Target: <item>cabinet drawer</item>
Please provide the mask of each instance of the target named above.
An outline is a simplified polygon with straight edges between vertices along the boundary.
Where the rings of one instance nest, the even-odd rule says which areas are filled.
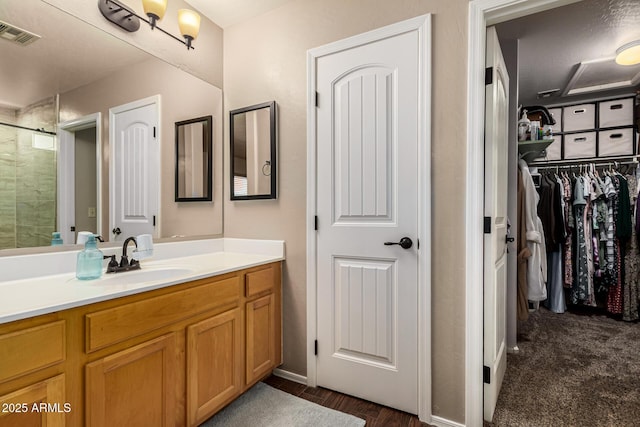
[[[569,106],[563,108],[563,131],[566,132],[595,129],[595,104],[582,104],[580,105]]]
[[[567,135],[564,135],[564,158],[569,159],[588,158],[596,156],[596,132],[586,132],[584,133],[579,133]]]
[[[633,98],[623,99],[600,102],[599,105],[599,128],[622,126],[629,126],[633,125],[633,114],[634,102]]]
[[[556,124],[551,126],[553,127],[554,133],[562,132],[563,131],[562,126],[562,109],[563,108],[560,107],[556,108],[549,108],[548,110],[549,112],[556,121]]]
[[[600,131],[598,136],[599,138],[599,157],[613,156],[618,155],[633,155],[633,128],[627,128],[625,129],[620,129],[604,131]]]
[[[215,308],[234,303],[238,303],[240,296],[240,282],[238,276],[207,283],[189,289],[126,304],[86,315],[86,329],[87,333],[86,352],[88,353],[162,327],[178,321]]]
[[[65,361],[65,320],[58,321],[6,334],[0,336],[0,382],[44,368]]]
[[[265,291],[272,289],[274,284],[274,271],[272,267],[269,267],[264,269],[247,273],[245,278],[246,296],[248,298],[259,294]]]

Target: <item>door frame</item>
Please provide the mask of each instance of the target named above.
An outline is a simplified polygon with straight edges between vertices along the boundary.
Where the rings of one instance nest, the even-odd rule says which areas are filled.
[[[317,337],[317,243],[315,227],[315,216],[317,212],[317,172],[316,107],[315,103],[316,85],[316,61],[321,57],[347,49],[408,32],[417,31],[420,45],[419,70],[420,79],[418,112],[420,127],[418,133],[419,174],[418,179],[418,236],[420,247],[418,255],[418,415],[421,421],[431,422],[431,211],[431,14],[426,14],[322,46],[307,51],[307,197],[306,218],[307,256],[306,262],[307,272],[307,385],[315,387],[317,383],[315,344]]]
[[[101,140],[102,130],[102,114],[100,112],[63,122],[58,125],[58,136],[59,140],[58,151],[58,169],[57,174],[59,186],[57,201],[58,228],[64,241],[75,245],[75,233],[70,231],[70,226],[75,224],[75,132],[94,127],[96,131],[96,215],[96,232],[102,235],[102,219],[104,213],[102,209],[102,144]]]
[[[109,154],[110,158],[109,163],[109,189],[115,188],[115,133],[116,122],[115,116],[120,113],[150,105],[156,105],[157,119],[156,140],[158,144],[155,161],[157,166],[158,178],[158,186],[156,194],[156,200],[157,212],[156,225],[152,234],[156,238],[161,236],[161,194],[162,190],[161,185],[161,178],[162,170],[161,166],[162,130],[161,95],[156,95],[141,99],[117,106],[109,109]],[[114,227],[114,218],[116,217],[113,191],[109,191],[109,226],[108,233],[111,239],[111,231]]]
[[[483,258],[476,255],[483,252],[484,231],[483,226],[483,218],[480,213],[484,212],[484,133],[485,119],[484,109],[485,87],[484,80],[486,27],[499,23],[577,2],[582,0],[472,0],[469,5],[468,27],[467,78],[467,131],[465,213],[465,234],[466,238],[465,253],[465,296],[465,426],[483,426],[483,322],[484,314],[483,287],[478,285],[478,277],[484,277]]]

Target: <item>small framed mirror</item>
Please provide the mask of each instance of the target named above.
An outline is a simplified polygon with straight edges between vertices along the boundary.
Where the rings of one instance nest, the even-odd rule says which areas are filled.
[[[230,111],[230,200],[276,199],[277,174],[276,143],[276,101],[272,101]]]
[[[206,116],[175,123],[176,153],[175,202],[212,201],[212,116]]]

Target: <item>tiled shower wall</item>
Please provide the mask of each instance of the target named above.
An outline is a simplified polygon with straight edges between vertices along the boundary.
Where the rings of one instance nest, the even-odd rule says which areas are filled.
[[[0,126],[0,249],[11,248],[16,248],[16,172],[17,130],[13,128],[5,126]],[[15,123],[16,110],[0,108],[0,122]]]
[[[33,148],[33,132],[4,126],[0,126],[0,249],[42,246],[50,245],[52,233],[56,227],[56,192],[57,184],[56,151]],[[55,98],[49,98],[19,110],[0,109],[1,121],[8,122],[31,128],[43,128],[49,131],[55,130],[56,122]]]

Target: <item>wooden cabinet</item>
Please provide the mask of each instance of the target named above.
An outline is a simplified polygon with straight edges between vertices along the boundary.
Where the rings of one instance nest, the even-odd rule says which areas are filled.
[[[275,329],[276,325],[275,310],[275,299],[273,293],[246,304],[246,317],[247,321],[246,332],[246,384],[251,385],[256,382],[268,373],[276,366],[275,359]]]
[[[242,376],[243,372],[243,336],[242,311],[238,308],[226,312],[189,326],[187,330],[187,383],[188,425],[197,425],[205,420],[223,406],[239,395],[243,390]]]
[[[0,397],[0,427],[36,427],[40,426],[55,427],[65,426],[65,414],[73,409],[65,400],[65,384],[64,373],[57,376],[35,383]]]
[[[177,367],[176,352],[177,348],[175,334],[171,333],[106,357],[86,365],[86,420],[88,426],[175,426],[175,396],[174,389]]]
[[[241,394],[281,363],[281,264],[277,262],[169,287],[0,325],[0,404],[49,403],[45,411],[34,412],[31,405],[28,412],[15,413],[0,412],[0,426],[138,426],[197,426]]]

